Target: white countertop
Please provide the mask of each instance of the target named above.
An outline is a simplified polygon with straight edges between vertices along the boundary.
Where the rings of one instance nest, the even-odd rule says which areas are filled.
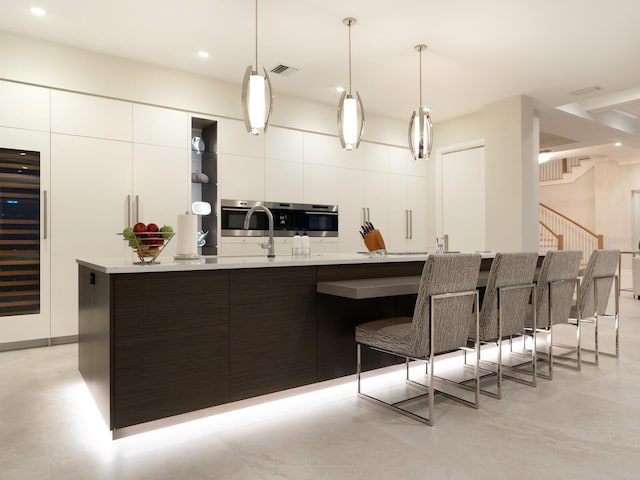
[[[76,260],[78,264],[107,274],[126,273],[140,273],[209,270],[278,267],[350,264],[363,264],[426,261],[427,254],[399,254],[377,255],[362,253],[352,253],[350,254],[319,254],[303,256],[279,255],[272,259],[268,259],[266,255],[260,256],[204,256],[197,260],[176,260],[172,257],[159,257],[160,264],[148,265],[137,265],[130,259],[116,257],[106,258],[82,258]],[[494,256],[488,253],[482,256]]]

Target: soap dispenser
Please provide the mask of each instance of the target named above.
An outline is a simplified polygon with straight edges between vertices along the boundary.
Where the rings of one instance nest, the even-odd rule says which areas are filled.
[[[296,256],[297,255],[301,255],[303,246],[302,243],[302,237],[301,237],[299,232],[296,232],[296,233],[293,238],[292,245],[292,255]]]

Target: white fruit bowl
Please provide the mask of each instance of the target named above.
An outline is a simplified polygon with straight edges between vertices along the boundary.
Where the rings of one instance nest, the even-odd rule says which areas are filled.
[[[121,232],[117,234],[123,236],[124,241],[127,241],[134,252],[138,257],[140,261],[134,264],[142,265],[159,264],[157,258],[171,240],[175,234],[174,232],[136,232],[133,237],[129,239],[125,238]]]

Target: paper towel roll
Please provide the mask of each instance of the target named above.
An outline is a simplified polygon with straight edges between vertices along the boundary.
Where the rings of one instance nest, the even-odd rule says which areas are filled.
[[[177,240],[177,247],[176,251],[177,255],[197,255],[197,215],[185,215],[178,215],[177,222],[177,230],[176,234]]]

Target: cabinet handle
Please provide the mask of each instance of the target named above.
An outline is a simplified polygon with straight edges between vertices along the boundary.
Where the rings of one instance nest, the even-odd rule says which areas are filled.
[[[370,222],[370,211],[368,207],[366,209],[366,221],[369,222]]]
[[[408,210],[405,209],[404,211],[405,221],[405,239],[406,239],[410,238],[408,236]]]
[[[409,233],[409,239],[412,239],[413,227],[413,220],[412,215],[413,213],[411,209],[407,212],[409,212],[409,226],[410,224]]]
[[[43,238],[45,241],[48,237],[48,216],[47,212],[48,208],[48,198],[47,191],[43,189],[43,207],[44,211],[43,216]]]
[[[125,226],[132,226],[131,219],[131,195],[127,195],[127,225]]]
[[[366,221],[366,212],[365,207],[362,207],[361,212],[361,222],[363,225]]]
[[[138,219],[140,218],[139,213],[139,206],[140,204],[139,195],[136,195],[135,202],[136,207],[135,220],[137,224],[140,220]]]

